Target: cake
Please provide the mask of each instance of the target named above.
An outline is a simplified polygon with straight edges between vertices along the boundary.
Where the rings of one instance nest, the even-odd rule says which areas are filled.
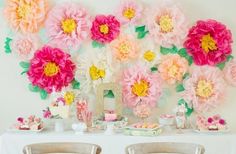
[[[103,120],[108,121],[116,121],[117,119],[117,114],[113,113],[105,113],[105,119]]]
[[[227,126],[225,120],[221,118],[222,117],[218,115],[214,115],[214,116],[206,118],[207,117],[202,116],[198,116],[197,119],[197,123],[196,121],[197,127],[200,131],[204,131],[208,130],[211,131],[215,131],[226,130],[227,128]]]

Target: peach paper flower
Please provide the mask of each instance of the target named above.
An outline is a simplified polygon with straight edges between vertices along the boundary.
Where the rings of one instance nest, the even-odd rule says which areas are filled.
[[[227,82],[228,83],[233,86],[236,86],[236,62],[235,60],[231,60],[231,61],[227,63],[223,71],[224,73],[224,77]]]
[[[163,80],[166,81],[167,81],[168,84],[176,84],[174,83],[182,81],[184,75],[188,70],[188,61],[184,58],[180,57],[180,56],[176,54],[174,55],[166,55],[162,60],[162,61],[159,66],[158,69]]]
[[[128,35],[122,35],[117,38],[119,39],[114,40],[111,45],[111,49],[114,56],[117,60],[122,61],[126,61],[130,59],[135,59],[138,55],[139,49],[138,44],[132,36]]]
[[[48,1],[46,0],[7,0],[7,4],[4,12],[7,19],[12,28],[13,28],[17,31],[20,31],[24,33],[33,33],[38,32],[40,28],[44,22],[47,13],[48,7]]]

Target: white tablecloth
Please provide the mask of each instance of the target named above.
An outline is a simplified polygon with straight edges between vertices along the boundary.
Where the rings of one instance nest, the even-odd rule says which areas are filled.
[[[236,154],[236,134],[230,134],[232,133],[215,135],[209,134],[200,134],[193,132],[186,132],[183,134],[173,134],[169,135],[161,134],[160,136],[154,137],[129,136],[119,134],[115,135],[94,134],[90,134],[76,135],[71,131],[60,133],[50,132],[45,131],[37,134],[28,134],[10,133],[6,133],[2,135],[2,145],[1,154],[22,154],[22,149],[25,145],[34,143],[45,142],[82,142],[98,144],[102,147],[102,154],[124,154],[125,147],[130,144],[146,142],[185,142],[196,143],[204,145],[206,149],[206,154]]]

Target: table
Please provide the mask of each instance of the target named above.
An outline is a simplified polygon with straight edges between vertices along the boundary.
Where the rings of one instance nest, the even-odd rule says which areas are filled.
[[[164,133],[159,136],[153,137],[131,136],[126,136],[121,134],[109,135],[104,135],[103,133],[97,134],[89,134],[75,135],[75,133],[71,131],[67,131],[62,133],[57,133],[50,131],[45,131],[41,133],[34,134],[4,133],[2,136],[2,147],[1,154],[22,154],[22,149],[25,145],[34,143],[45,142],[84,142],[97,144],[102,147],[102,154],[124,154],[124,150],[126,146],[132,144],[136,143],[149,142],[188,142],[201,144],[205,146],[206,150],[206,154],[236,154],[236,134],[232,133],[222,134],[217,135],[207,134],[199,134],[192,131],[188,131],[181,134],[171,133],[173,134],[164,134]]]

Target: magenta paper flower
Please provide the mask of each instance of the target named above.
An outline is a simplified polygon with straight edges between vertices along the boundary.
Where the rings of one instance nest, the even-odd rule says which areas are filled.
[[[61,50],[57,48],[53,48],[49,46],[45,46],[41,49],[36,51],[33,58],[31,59],[30,64],[29,70],[27,73],[29,79],[32,83],[33,86],[37,86],[42,89],[43,89],[50,94],[53,90],[57,91],[61,91],[62,88],[68,86],[69,82],[70,84],[74,78],[75,65],[71,60],[71,59],[70,55],[65,53]]]
[[[225,94],[225,85],[221,71],[217,68],[208,66],[203,66],[194,69],[190,78],[189,78],[184,82],[184,86],[185,90],[183,93],[183,98],[190,104],[192,103],[193,106],[196,112],[203,112],[208,111],[215,107],[223,102]]]
[[[189,31],[187,39],[184,44],[185,48],[186,48],[188,53],[193,56],[194,62],[198,65],[215,65],[220,63],[226,61],[226,57],[231,54],[232,50],[231,45],[233,41],[232,40],[232,36],[230,30],[227,29],[226,26],[219,22],[209,19],[211,20],[201,21],[203,20],[197,21],[196,25],[192,27]]]
[[[103,44],[107,43],[111,43],[110,42],[118,37],[120,33],[120,23],[116,18],[115,16],[111,15],[106,16],[104,15],[99,15],[95,17],[95,19],[92,24],[91,31],[91,36],[93,40]]]
[[[117,11],[117,17],[122,24],[124,24],[124,25],[129,23],[132,24],[136,23],[141,17],[142,15],[142,6],[135,1],[133,0],[123,0],[119,7]]]
[[[229,84],[233,86],[236,86],[236,62],[235,60],[231,60],[231,61],[227,63],[223,71],[224,73],[224,78],[227,82]]]
[[[49,40],[50,44],[54,45],[57,47],[64,49],[73,49],[75,50],[79,48],[83,40],[87,38],[89,34],[88,16],[86,10],[76,3],[68,2],[57,5],[49,12],[48,17],[45,24],[47,33],[48,37],[49,35]]]
[[[158,6],[156,6],[148,12],[147,17],[147,24],[150,34],[153,38],[156,43],[162,46],[167,47],[172,47],[172,45],[182,46],[183,43],[188,31],[187,22],[186,18],[182,11],[176,6],[174,5],[161,4]]]
[[[158,73],[151,73],[147,68],[137,65],[136,66],[129,68],[123,72],[122,81],[122,87],[123,101],[128,107],[133,108],[141,101],[147,104],[152,107],[154,107],[160,97],[162,90],[161,78],[160,77]]]

